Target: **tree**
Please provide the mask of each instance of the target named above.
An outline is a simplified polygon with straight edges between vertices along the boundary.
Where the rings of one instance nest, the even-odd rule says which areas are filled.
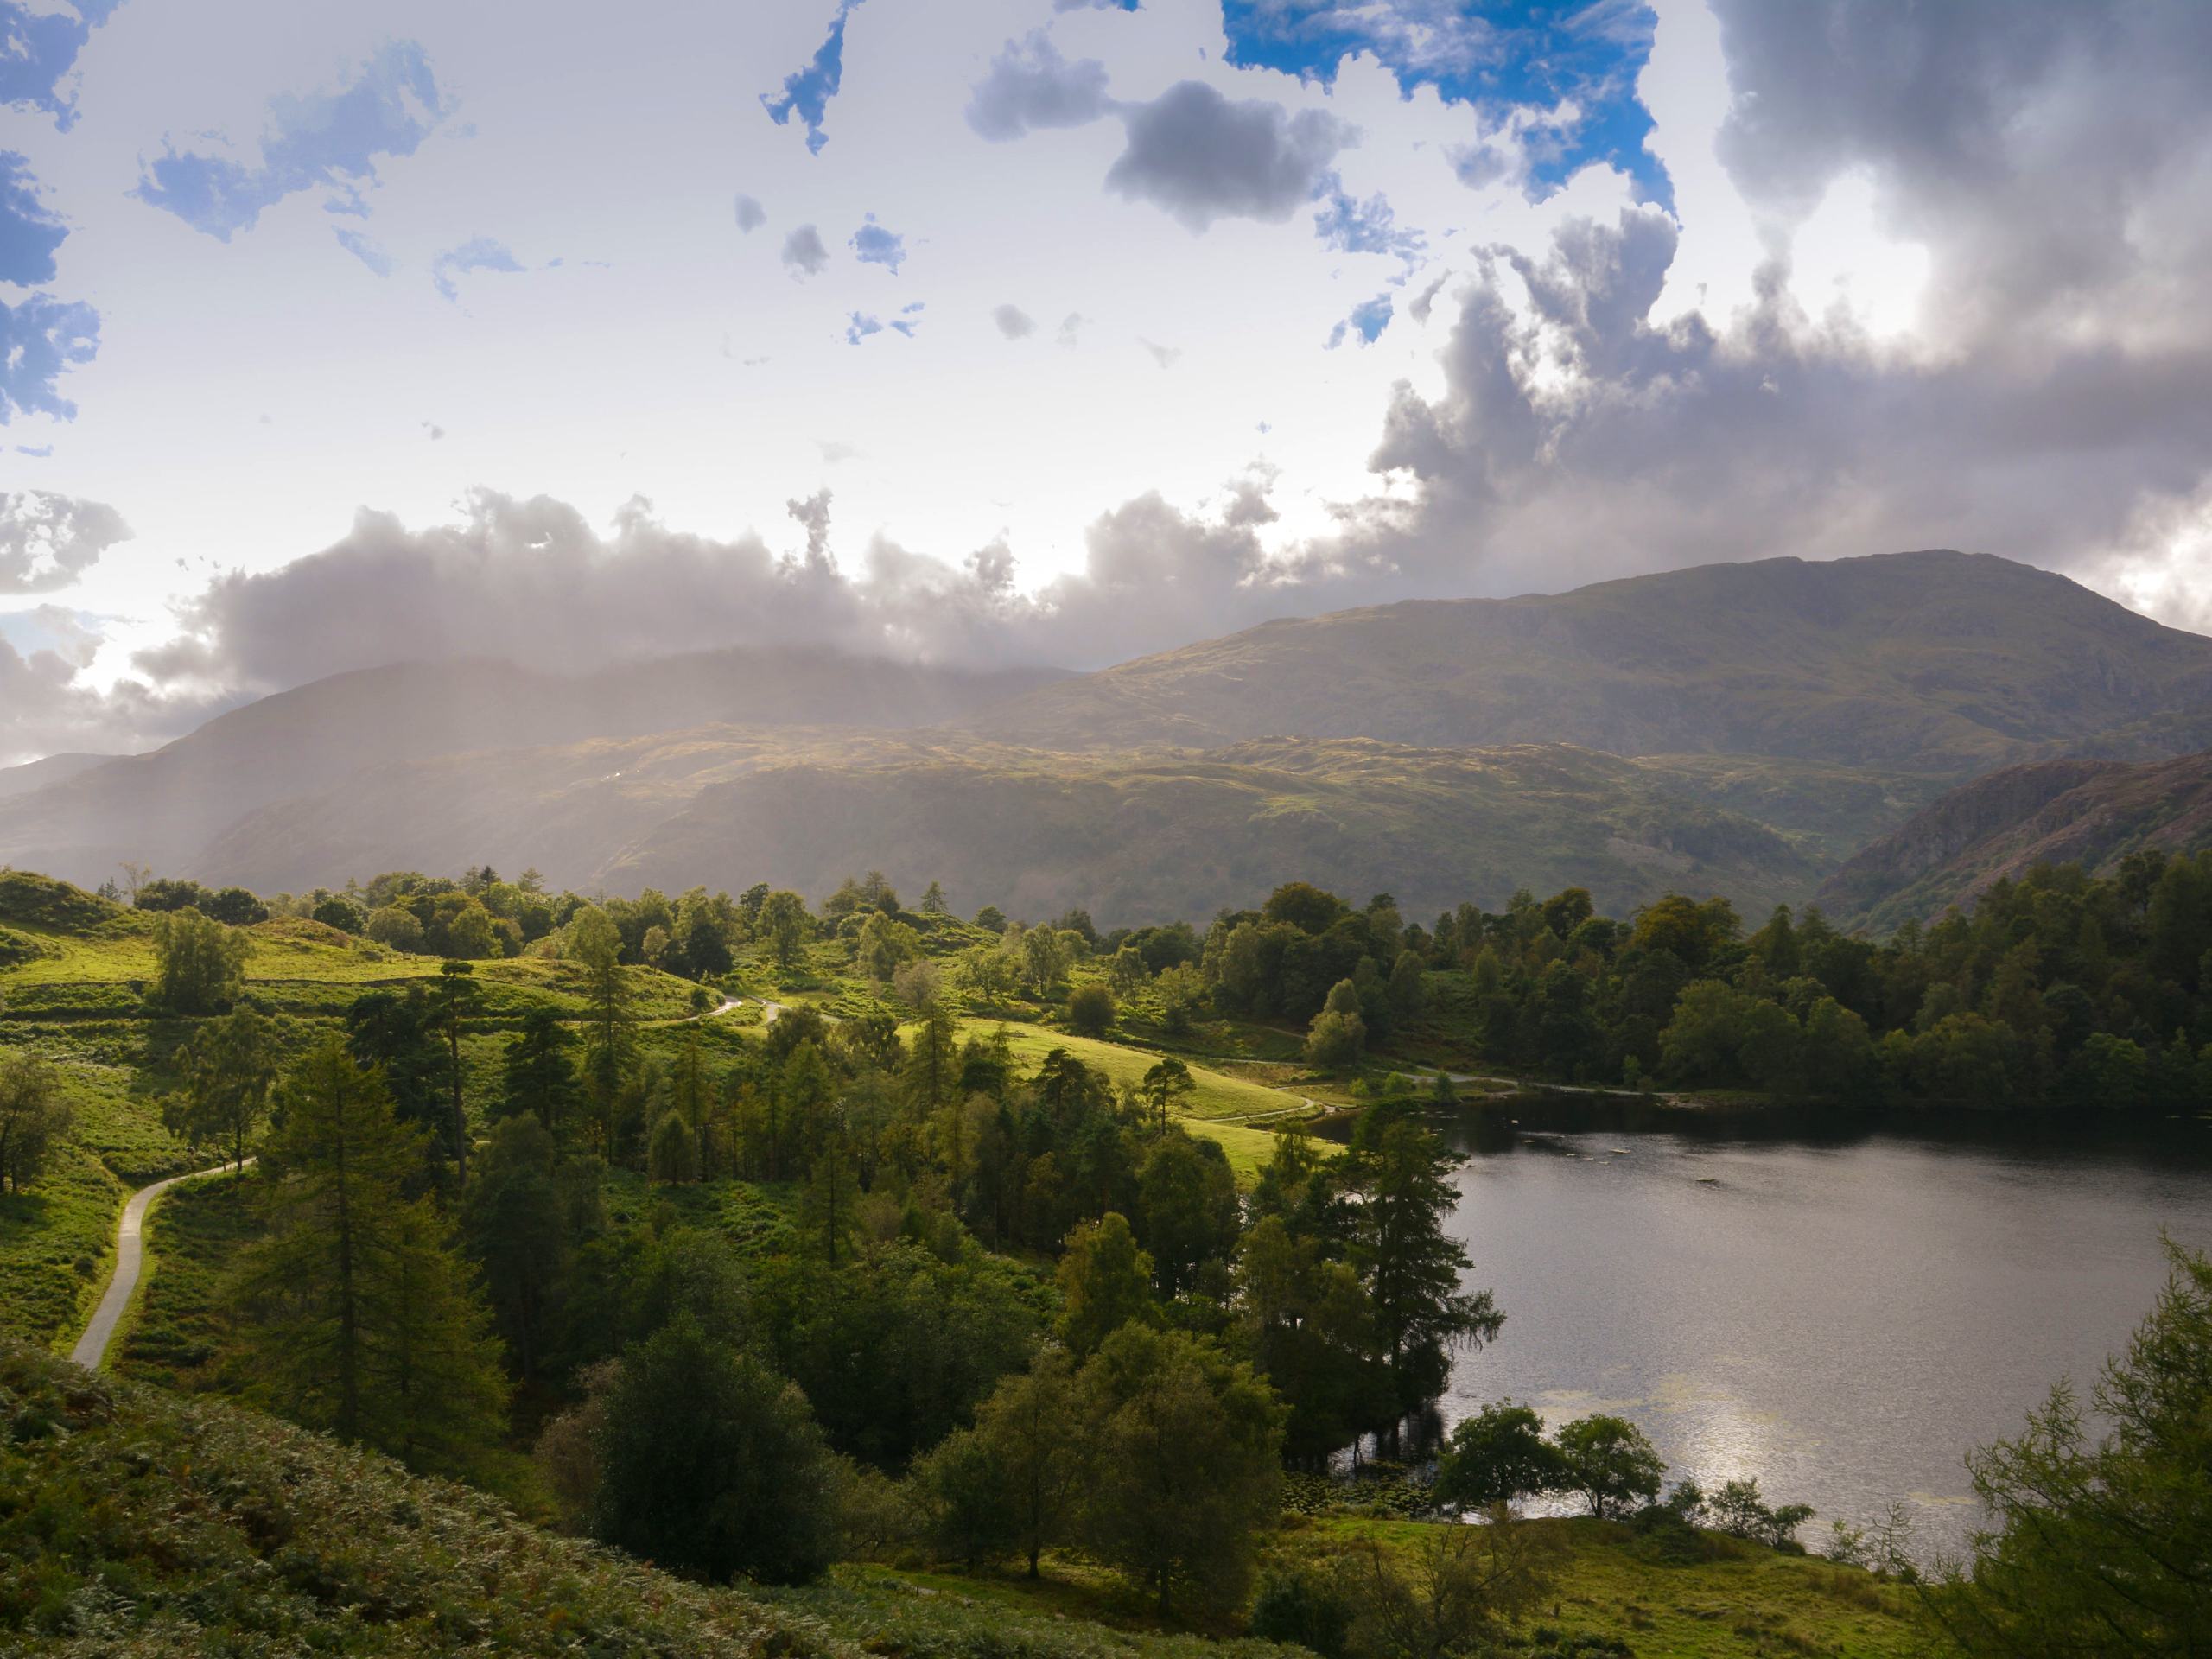
[[[1163,1298],[1173,1298],[1193,1287],[1202,1262],[1227,1256],[1236,1242],[1239,1215],[1234,1176],[1217,1142],[1196,1141],[1181,1132],[1158,1138],[1145,1158],[1139,1179],[1139,1211],[1142,1239],[1154,1262],[1155,1283]]]
[[[698,1179],[698,1165],[693,1134],[679,1113],[673,1109],[664,1113],[652,1132],[648,1148],[648,1173],[656,1182],[673,1184],[687,1183]]]
[[[1093,983],[1082,986],[1074,991],[1069,1001],[1067,1016],[1070,1027],[1078,1034],[1096,1039],[1101,1037],[1111,1027],[1117,1012],[1113,996],[1105,986]]]
[[[1214,1610],[1241,1603],[1249,1581],[1255,1533],[1274,1522],[1280,1509],[1282,1408],[1266,1382],[1244,1363],[1230,1361],[1211,1344],[1187,1334],[1126,1324],[1106,1339],[1077,1380],[1081,1417],[1091,1426],[1090,1474],[1082,1535],[1088,1551],[1150,1591],[1163,1618],[1181,1600]]]
[[[447,1043],[450,1112],[448,1129],[454,1156],[457,1184],[466,1188],[469,1135],[464,1108],[461,1039],[462,1018],[476,1006],[476,989],[473,978],[473,963],[467,960],[448,959],[441,963],[437,995],[438,1023]]]
[[[358,905],[340,895],[327,895],[315,904],[311,912],[312,920],[357,937],[364,933],[367,924],[366,915]]]
[[[149,999],[156,1006],[177,1014],[206,1014],[225,1011],[243,992],[245,964],[252,947],[246,935],[205,916],[197,909],[188,907],[160,914],[153,924],[156,969]]]
[[[389,906],[370,912],[365,923],[365,934],[371,940],[404,952],[420,953],[426,948],[426,935],[421,921],[410,910],[396,906]]]
[[[453,1154],[448,1083],[448,1063],[437,1029],[437,1008],[432,997],[416,983],[403,994],[375,990],[356,999],[345,1014],[349,1053],[358,1065],[377,1068],[401,1122],[419,1127],[427,1135],[434,1172],[441,1176]]]
[[[768,893],[761,907],[760,925],[768,942],[778,969],[788,972],[799,963],[811,925],[804,899],[796,893],[780,890]]]
[[[1159,1316],[1153,1290],[1154,1263],[1139,1247],[1127,1218],[1110,1211],[1096,1222],[1081,1224],[1070,1236],[1057,1273],[1065,1303],[1058,1330],[1062,1340],[1079,1358],[1095,1351],[1112,1332],[1128,1322],[1155,1322]]]
[[[1383,1120],[1372,1114],[1362,1126],[1370,1144],[1354,1144],[1351,1179],[1361,1198],[1351,1257],[1369,1287],[1380,1341],[1397,1389],[1398,1411],[1407,1412],[1436,1396],[1448,1379],[1452,1353],[1493,1339],[1504,1321],[1488,1292],[1464,1294],[1459,1286],[1472,1265],[1463,1249],[1444,1229],[1457,1197],[1446,1176],[1451,1157],[1438,1138],[1408,1119]]]
[[[39,1176],[54,1145],[69,1133],[73,1116],[60,1095],[58,1077],[50,1066],[26,1051],[16,1050],[0,1060],[0,1189],[19,1194]]]
[[[1019,1551],[1030,1577],[1038,1578],[1042,1551],[1071,1541],[1075,1533],[1088,1471],[1087,1432],[1077,1392],[1075,1367],[1065,1350],[1055,1344],[1039,1351],[1027,1371],[1007,1376],[976,1409],[975,1427],[952,1434],[924,1459],[918,1474],[934,1507],[933,1529],[940,1544],[973,1565],[1001,1551]]]
[[[600,1479],[591,1518],[595,1536],[670,1571],[715,1583],[746,1576],[776,1583],[800,1583],[817,1577],[835,1557],[837,1467],[800,1391],[753,1357],[708,1339],[688,1314],[681,1314],[628,1354],[606,1397],[597,1443]]]
[[[506,1116],[493,1128],[480,1161],[479,1179],[467,1192],[462,1212],[464,1234],[473,1257],[480,1264],[495,1326],[518,1375],[525,1383],[536,1379],[549,1339],[557,1293],[569,1250],[569,1198],[556,1173],[559,1152],[553,1135],[535,1115],[525,1112]]]
[[[184,1080],[184,1091],[162,1103],[164,1126],[191,1145],[228,1144],[233,1162],[242,1168],[247,1145],[267,1115],[271,1095],[276,1083],[282,1052],[274,1022],[250,1007],[203,1023],[178,1053],[178,1065]]]
[[[504,1434],[505,1393],[486,1313],[453,1245],[450,1225],[425,1200],[404,1195],[425,1155],[423,1132],[397,1120],[378,1071],[360,1070],[335,1036],[312,1049],[282,1084],[278,1127],[264,1145],[261,1194],[266,1236],[245,1250],[239,1277],[258,1392],[283,1415],[390,1452],[415,1468],[458,1471],[472,1466]]]
[[[630,1065],[633,1046],[634,1017],[628,980],[620,960],[621,938],[613,919],[601,907],[586,906],[570,920],[564,941],[564,953],[581,964],[586,977],[588,1027],[584,1071],[586,1084],[601,1130],[602,1156],[613,1157],[616,1125],[616,1099]]]
[[[1419,1017],[1424,1003],[1424,965],[1419,955],[1409,950],[1401,950],[1394,963],[1388,981],[1388,997],[1394,1022],[1401,1026]]]
[[[1541,1419],[1534,1409],[1508,1399],[1489,1405],[1456,1425],[1440,1459],[1434,1491],[1441,1500],[1478,1510],[1497,1503],[1517,1502],[1560,1486],[1567,1472],[1560,1449],[1544,1439]]]
[[[1030,927],[1020,938],[1023,969],[1033,992],[1040,998],[1047,995],[1065,975],[1069,963],[1069,953],[1060,933],[1049,926]]]
[[[1778,1550],[1796,1548],[1794,1535],[1797,1529],[1813,1517],[1815,1511],[1810,1506],[1795,1503],[1770,1509],[1764,1501],[1756,1478],[1729,1480],[1704,1504],[1712,1524],[1718,1530],[1757,1541]]]
[[[1616,1516],[1638,1501],[1648,1503],[1657,1497],[1666,1467],[1649,1441],[1635,1424],[1620,1417],[1597,1414],[1569,1422],[1559,1430],[1554,1440],[1562,1461],[1561,1488],[1580,1493],[1592,1516],[1602,1518]]]
[[[919,903],[919,913],[933,917],[943,917],[950,914],[950,908],[939,882],[933,879],[928,885]]]
[[[1313,1018],[1306,1046],[1305,1057],[1307,1064],[1322,1070],[1342,1070],[1356,1065],[1365,1049],[1368,1028],[1360,1011],[1361,1005],[1357,988],[1351,980],[1342,980],[1332,988],[1320,1013]]]
[[[554,1009],[535,1007],[524,1014],[521,1030],[506,1042],[502,1060],[501,1112],[509,1116],[531,1114],[557,1140],[566,1134],[582,1100],[582,1090],[571,1056],[578,1044]]]
[[[2125,1351],[2107,1363],[2085,1410],[2068,1382],[2058,1383],[2018,1437],[1977,1452],[1968,1461],[1975,1490],[1992,1525],[1976,1538],[1973,1560],[1928,1588],[1925,1608],[1952,1649],[1968,1656],[2186,1655],[2212,1649],[2212,1601],[2202,1566],[2212,1547],[2212,1257],[2168,1242],[2168,1284]]]
[[[1179,1059],[1170,1056],[1154,1064],[1145,1074],[1141,1085],[1141,1094],[1154,1115],[1155,1133],[1166,1133],[1172,1113],[1196,1092],[1196,1085],[1186,1065]]]
[[[1521,1521],[1500,1504],[1484,1526],[1427,1526],[1409,1550],[1395,1551],[1370,1540],[1358,1553],[1357,1592],[1351,1637],[1355,1649],[1373,1659],[1441,1659],[1497,1651],[1497,1639],[1552,1594],[1560,1551],[1556,1540]]]

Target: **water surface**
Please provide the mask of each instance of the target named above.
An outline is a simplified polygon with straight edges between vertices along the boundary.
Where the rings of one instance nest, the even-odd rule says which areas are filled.
[[[1818,1548],[1833,1516],[1859,1524],[1878,1519],[1894,1497],[1911,1504],[1918,1554],[1961,1550],[1977,1516],[1962,1459],[1968,1448],[2013,1432],[2061,1376],[2086,1388],[2143,1316],[2165,1277],[2158,1230],[2199,1247],[2212,1245],[2212,1127],[2172,1123],[2124,1146],[2063,1138],[1855,1130],[1811,1139],[1739,1125],[1636,1130],[1593,1128],[1585,1109],[1561,1133],[1461,1120],[1446,1132],[1470,1156],[1453,1176],[1462,1197],[1452,1224],[1508,1318],[1498,1342],[1460,1360],[1441,1408],[1447,1423],[1505,1395],[1535,1403],[1553,1423],[1594,1409],[1629,1415],[1653,1439],[1671,1471],[1706,1484],[1755,1474],[1770,1502],[1809,1502],[1821,1514],[1800,1535]]]

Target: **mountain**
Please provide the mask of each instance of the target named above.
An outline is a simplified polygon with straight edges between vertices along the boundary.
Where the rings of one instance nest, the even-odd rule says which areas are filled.
[[[1266,625],[1046,687],[969,718],[972,728],[997,739],[1049,748],[1126,748],[1164,742],[1205,747],[1262,735],[1360,736],[1431,747],[1560,741],[1629,756],[1684,753],[1777,756],[1960,777],[2119,728],[2188,715],[2212,718],[2212,640],[2164,627],[2056,575],[1991,556],[1934,550],[1815,563],[1792,558],[1711,566],[1510,600],[1419,601]]]
[[[182,874],[208,842],[247,813],[380,765],[438,756],[534,747],[684,728],[715,721],[898,728],[939,722],[1058,677],[1058,671],[1029,668],[972,673],[792,648],[709,652],[567,677],[492,661],[397,665],[340,675],[245,705],[154,753],[109,760],[13,798],[0,795],[0,858],[84,881],[98,881],[127,859]]]
[[[1709,802],[1702,778],[1561,745],[1433,752],[1359,740],[1264,740],[1211,753],[1076,756],[940,739],[938,734],[777,734],[721,727],[664,736],[393,765],[253,813],[210,846],[196,868],[202,879],[292,888],[400,866],[535,865],[551,883],[617,892],[771,881],[818,899],[849,874],[881,868],[901,889],[942,880],[963,911],[994,903],[1013,913],[1040,917],[1082,905],[1103,925],[1209,914],[1224,904],[1253,904],[1283,880],[1319,875],[1358,897],[1389,890],[1416,916],[1473,899],[1496,907],[1516,887],[1590,887],[1601,906],[1623,912],[1675,886],[1726,894],[1751,912],[1806,895],[1831,862],[1815,847]]]
[[[2212,751],[2141,764],[2074,758],[2005,768],[1953,790],[1896,830],[1863,849],[1824,883],[1818,899],[1834,920],[1883,931],[1909,919],[1929,920],[1972,899],[1999,878],[2017,876],[2036,862],[2081,862],[2094,870],[2104,870],[2130,852],[2147,848],[2186,852],[2212,843]]]
[[[818,897],[849,870],[880,867],[906,883],[945,880],[963,899],[1037,915],[1084,903],[1102,920],[1207,914],[1294,874],[1395,893],[1412,908],[1578,883],[1623,910],[1669,885],[1726,894],[1749,910],[1808,899],[1844,861],[1966,779],[2002,766],[2083,757],[2137,764],[2212,745],[2212,641],[2158,626],[2060,577],[1993,557],[1929,551],[1814,564],[1792,558],[1720,565],[1509,601],[1424,601],[1275,623],[1078,677],[1045,669],[969,673],[799,650],[712,652],[569,677],[497,662],[397,666],[335,677],[240,708],[155,753],[64,767],[42,787],[0,793],[0,860],[94,882],[127,859],[205,880],[293,890],[393,868],[537,867],[551,880],[589,888],[776,880]]]
[[[0,769],[0,802],[35,791],[65,781],[105,763],[114,757],[96,754],[65,753],[47,756],[35,761]]]

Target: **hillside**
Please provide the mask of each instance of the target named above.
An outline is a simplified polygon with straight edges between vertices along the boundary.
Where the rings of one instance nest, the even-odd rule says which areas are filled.
[[[796,650],[733,650],[677,657],[571,677],[492,661],[401,665],[340,675],[245,705],[156,751],[79,769],[64,768],[50,785],[12,796],[0,790],[0,859],[94,883],[130,859],[175,873],[190,865],[205,844],[247,812],[386,762],[671,731],[718,720],[758,725],[826,724],[889,730],[941,721],[1058,677],[1052,670],[1014,670],[974,673]]]
[[[1823,884],[1818,899],[1839,922],[1883,932],[1908,919],[1927,920],[1967,902],[2001,877],[2016,876],[2037,862],[2080,862],[2094,871],[2106,871],[2127,853],[2144,848],[2186,852],[2212,843],[2212,751],[2143,765],[2092,760],[2054,760],[2006,768],[1953,790],[1895,831],[1862,849]]]
[[[1106,926],[1180,916],[1202,920],[1221,906],[1255,903],[1276,884],[1321,869],[1348,893],[1393,892],[1411,915],[1428,915],[1471,897],[1497,907],[1516,887],[1590,887],[1599,905],[1623,913],[1675,885],[1730,895],[1749,913],[1808,894],[1830,861],[1815,845],[1707,800],[1722,787],[1697,772],[1558,746],[1433,751],[1360,741],[1267,740],[1205,753],[1072,756],[921,736],[789,735],[712,728],[662,737],[390,766],[256,813],[211,844],[197,866],[207,879],[293,887],[406,864],[441,869],[488,859],[502,868],[534,864],[553,882],[631,894],[647,886],[741,887],[760,880],[820,897],[852,871],[880,867],[904,890],[941,880],[963,912],[987,904],[1037,917],[1082,905]]]
[[[2033,745],[2084,741],[2114,728],[2212,709],[2212,641],[2159,626],[2060,576],[1994,557],[1936,551],[1811,563],[1793,558],[1711,566],[1510,600],[1420,601],[1263,626],[1047,687],[970,718],[977,731],[1048,748],[1126,747],[1159,742],[1209,746],[1262,735],[1362,736],[1428,747],[1562,741],[1630,756],[1682,753],[1781,756],[1960,776],[2022,757]]]

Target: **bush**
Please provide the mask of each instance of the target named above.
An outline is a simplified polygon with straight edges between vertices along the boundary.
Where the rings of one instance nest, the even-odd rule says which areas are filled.
[[[1069,1027],[1078,1034],[1096,1038],[1103,1036],[1113,1025],[1117,1011],[1114,998],[1103,985],[1090,984],[1077,988],[1070,998],[1067,1013]]]
[[[1270,1572],[1262,1579],[1249,1622],[1250,1633],[1255,1637],[1301,1646],[1327,1659],[1344,1659],[1356,1608],[1341,1575],[1314,1566],[1304,1565],[1285,1571]]]

